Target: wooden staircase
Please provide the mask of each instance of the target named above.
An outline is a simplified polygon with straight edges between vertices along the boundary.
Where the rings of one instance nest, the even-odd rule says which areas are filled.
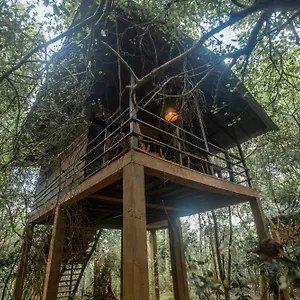
[[[102,230],[90,229],[86,227],[81,229],[76,235],[69,237],[70,243],[64,251],[64,258],[62,266],[58,292],[57,299],[63,299],[67,300],[75,299],[75,295],[78,289],[79,284],[84,272],[88,262],[92,255],[95,250],[98,241],[101,235]],[[77,242],[80,240],[80,243]]]

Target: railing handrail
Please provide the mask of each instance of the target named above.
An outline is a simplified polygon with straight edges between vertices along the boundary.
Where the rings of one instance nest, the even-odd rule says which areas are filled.
[[[62,170],[64,171],[64,174],[68,173],[70,168],[75,169],[73,168],[79,161],[81,164],[81,161],[96,149],[100,146],[108,141],[115,133],[119,131],[119,128],[118,128],[113,132],[106,138],[101,141],[91,149],[88,150],[79,157],[74,164],[69,165],[66,169]],[[61,179],[61,175],[60,174],[54,178],[53,182],[59,180],[60,177]],[[123,126],[131,120],[129,119],[120,125]],[[43,189],[40,193],[36,194],[36,197],[39,197],[41,192],[43,192]],[[90,143],[86,145],[88,149],[88,145],[89,145],[92,143]],[[62,163],[64,162],[60,162],[60,165],[64,164]],[[91,164],[89,163],[86,167]],[[119,142],[116,143],[120,143],[120,140]],[[95,158],[98,159],[99,157]]]
[[[207,163],[207,164],[218,168],[223,170],[227,170],[227,171],[232,173],[236,173],[235,171],[231,170],[226,167],[223,167],[214,163],[210,162],[209,161],[194,154],[183,150],[179,150],[175,147],[171,145],[166,144],[153,138],[143,134],[139,134],[139,136],[147,138],[164,146],[166,146],[173,149],[178,151],[179,152],[187,155],[188,156],[193,157],[203,162]]]
[[[105,151],[91,161],[87,164],[86,164],[78,170],[76,171],[81,172],[85,170],[85,169],[95,161],[98,159],[102,158],[102,157],[114,148],[119,144],[121,143],[130,136],[130,133],[129,133],[123,137],[123,138],[115,143],[111,146]],[[52,186],[54,186],[54,184],[58,183],[59,184],[54,187],[54,189],[50,189],[49,190],[50,186],[40,192],[49,191],[45,194],[43,196],[42,194],[43,198],[49,195],[53,190],[61,185],[62,185],[71,177],[65,177],[71,173],[65,173],[61,176],[57,176],[51,185]],[[62,191],[58,191],[58,193],[53,195],[52,197],[54,197]],[[35,202],[38,203],[42,201],[40,200],[38,201]],[[37,199],[41,198],[38,196],[37,195]],[[59,180],[61,179],[65,179],[63,181]],[[77,163],[79,160],[76,161],[76,162]],[[64,187],[64,189],[66,188],[68,187]],[[77,181],[79,179],[78,177]]]
[[[224,178],[239,184],[246,182],[250,185],[249,169],[246,166],[244,159],[228,152],[228,151],[208,142],[208,148],[201,147],[201,144],[205,144],[204,138],[197,136],[185,129],[164,119],[160,116],[153,113],[139,106],[138,110],[146,113],[172,127],[175,131],[171,132],[159,127],[157,127],[137,117],[133,117],[128,108],[118,114],[116,118],[109,122],[106,127],[91,140],[89,142],[87,130],[77,139],[68,146],[65,151],[61,152],[55,161],[59,163],[58,166],[60,170],[59,174],[53,178],[49,184],[48,184],[35,195],[35,200],[32,207],[35,210],[44,205],[43,200],[50,196],[49,201],[68,189],[78,180],[81,180],[90,174],[86,175],[85,173],[81,174],[85,170],[89,170],[89,167],[99,160],[99,163],[95,170],[92,168],[92,173],[96,172],[106,164],[105,157],[108,154],[130,137],[134,136],[146,139],[156,143],[161,146],[191,158],[215,169],[216,173],[211,175],[215,175],[224,172],[220,175]],[[169,143],[169,144],[144,133],[131,130],[126,134],[122,130],[128,123],[132,124],[136,123],[155,130],[167,136],[167,140],[177,140],[183,147]],[[66,160],[73,154],[72,147],[76,149],[84,144],[85,149],[79,148],[79,150],[70,163],[64,170],[61,169]],[[116,135],[119,138],[115,142],[106,149],[106,143],[112,140]],[[196,149],[203,154],[203,157],[188,150]],[[225,166],[217,162],[211,161],[208,157],[217,159],[222,162]],[[108,134],[108,132],[116,123],[119,125]],[[94,153],[97,149],[101,150],[100,155]],[[94,154],[89,162],[87,159],[90,154]],[[217,150],[217,153],[211,152],[211,148]],[[197,143],[192,143],[191,138],[199,142]],[[194,164],[194,168],[199,169],[199,165]],[[205,171],[206,167],[202,171],[209,174],[209,171]],[[54,194],[50,194],[57,189],[59,190]],[[47,178],[39,184],[44,184]],[[178,130],[179,134],[173,134]],[[82,136],[87,138],[82,140]],[[119,131],[122,135],[118,135]],[[127,149],[123,149],[122,153]],[[99,137],[102,140],[98,141]],[[222,158],[221,154],[225,155]],[[103,162],[100,161],[103,157]],[[116,112],[112,117],[117,114]]]
[[[245,169],[243,166],[241,166],[237,163],[231,161],[216,154],[214,154],[201,147],[190,142],[189,141],[182,138],[181,137],[168,132],[160,128],[154,126],[146,122],[139,119],[136,119],[137,122],[143,124],[152,128],[158,131],[168,135],[174,138],[190,145],[194,147],[207,154],[208,155],[213,156],[229,163],[235,166]],[[201,141],[203,141],[203,139],[193,136],[195,138]],[[162,141],[155,140],[155,141],[160,142]],[[177,128],[181,129],[178,125]]]
[[[170,122],[159,116],[139,106],[138,105],[138,110],[144,111],[145,112],[153,116],[162,121],[166,124],[173,126],[174,128],[178,127],[181,131],[186,133],[202,141],[203,142],[205,142],[206,141],[202,138],[195,135],[188,131],[183,128],[180,127],[175,124]],[[241,158],[235,155],[230,153],[226,150],[216,145],[211,143],[212,142],[207,142],[209,146],[211,146],[221,152],[226,153],[230,156],[238,160],[241,160]]]
[[[130,120],[131,119],[127,119],[126,121],[121,124],[120,123],[120,127],[116,129],[107,137],[88,151],[87,151],[81,155],[78,159],[79,160],[83,159],[89,154],[102,144],[103,144],[108,141],[113,134],[119,131],[119,129],[126,125]],[[69,149],[72,147],[68,146],[64,152],[63,150],[55,160],[53,160],[52,164],[56,164],[54,163],[58,161],[61,166],[65,160],[66,162],[67,158],[69,158],[72,153],[73,152],[68,153],[66,157],[65,157],[63,161],[60,161],[60,158],[62,155],[67,153],[67,149]],[[111,125],[115,122],[112,122],[94,138],[88,143],[87,144],[87,149],[89,145],[90,145],[98,138],[104,133],[108,130],[107,129],[111,127]],[[72,145],[76,144],[84,134],[83,134],[73,142]],[[118,117],[120,117],[124,114],[125,114],[128,109],[127,109]],[[80,145],[84,144],[85,140],[81,142],[78,144]],[[70,166],[64,170],[65,172]],[[45,180],[39,183],[42,184]]]

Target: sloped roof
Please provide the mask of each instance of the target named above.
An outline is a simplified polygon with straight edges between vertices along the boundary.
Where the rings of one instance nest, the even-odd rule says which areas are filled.
[[[201,45],[194,48],[189,57],[190,64],[199,69],[203,66],[218,62],[218,66],[213,74],[207,77],[201,89],[204,93],[206,100],[204,118],[208,138],[210,142],[224,148],[235,146],[236,142],[242,143],[250,139],[272,130],[277,130],[278,128],[246,88],[231,71],[227,72],[225,62],[219,64],[219,57]],[[118,99],[118,92],[114,82],[118,77],[117,57],[98,43],[95,52],[95,60],[93,68],[95,75],[94,85],[90,93],[98,93],[101,98],[113,106],[113,99]],[[122,38],[120,48],[123,58],[129,63],[133,63],[136,73],[141,77],[146,69],[150,70],[155,66],[150,63],[154,55],[148,48],[146,54],[148,58],[147,65],[142,68],[139,58],[142,54],[135,47],[132,42],[137,33],[131,23],[138,23],[143,26],[144,21],[138,13],[137,4],[132,3],[134,8],[132,12],[128,13],[118,8],[118,15],[122,16],[118,25],[119,34]],[[163,63],[181,52],[184,47],[188,47],[194,42],[191,38],[184,36],[180,42],[171,41],[167,33],[161,31],[157,25],[150,28],[158,56],[159,63]],[[103,39],[114,48],[116,44],[115,35],[111,33],[115,28],[115,23],[109,20],[104,24],[99,24],[94,32],[98,32],[96,39]],[[94,12],[93,0],[89,0],[90,6],[84,0],[73,23],[80,21],[83,16],[89,15],[89,11]],[[171,75],[180,68],[181,63],[165,71]],[[66,40],[61,51],[68,47],[76,35]],[[202,73],[194,77],[195,82],[199,81],[206,74]],[[126,81],[128,74],[124,67],[122,80]],[[39,110],[39,106],[46,106],[41,103],[37,102],[33,110]],[[99,32],[103,30],[108,32],[104,38]],[[219,90],[216,96],[216,86]],[[217,103],[218,109],[214,110]]]

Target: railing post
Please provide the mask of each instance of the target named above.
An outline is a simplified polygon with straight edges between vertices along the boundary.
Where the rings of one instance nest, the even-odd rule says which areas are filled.
[[[206,151],[209,153],[209,146],[207,140],[205,131],[202,120],[202,116],[198,101],[197,102],[197,98],[195,101],[196,106],[196,110],[198,118],[201,131],[205,146]],[[207,155],[207,159],[209,167],[208,170],[211,175],[214,175],[214,173],[212,165],[210,163],[210,158],[208,153]]]
[[[224,152],[225,157],[226,161],[226,165],[228,170],[229,170],[229,178],[231,182],[235,182],[235,180],[232,166],[232,162],[230,158],[230,154],[229,156],[228,152]]]
[[[244,168],[246,177],[249,187],[252,187],[250,176],[246,163],[242,148],[239,142],[236,142],[239,153],[242,163],[242,164]]]
[[[132,74],[131,75],[131,87],[129,90],[129,115],[131,120],[130,123],[130,148],[138,147],[138,129],[136,120],[137,118],[137,114],[136,97],[136,93],[134,89],[132,87],[134,86],[135,82],[135,80]]]
[[[179,155],[179,159],[180,165],[183,165],[182,150],[182,145],[180,140],[178,139],[177,141],[178,145]],[[176,135],[179,139],[180,137],[180,135],[179,128],[180,127],[176,126]]]

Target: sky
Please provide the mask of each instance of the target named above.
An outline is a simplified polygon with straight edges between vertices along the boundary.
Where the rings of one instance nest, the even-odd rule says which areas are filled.
[[[223,30],[219,33],[214,36],[219,40],[222,40],[224,44],[236,44],[236,42],[231,41],[237,39],[237,37],[235,33],[232,29],[233,28],[228,27]],[[44,1],[40,0],[36,10],[38,15],[37,17],[40,22],[43,23],[47,17],[47,14],[53,14],[53,6],[51,5],[51,1],[49,1],[50,3],[47,7],[44,5]],[[25,6],[26,6],[36,2],[36,0],[18,0]],[[52,38],[55,36],[53,32],[49,31],[45,34],[47,34],[50,40]],[[55,0],[55,4],[58,5],[63,0]]]

